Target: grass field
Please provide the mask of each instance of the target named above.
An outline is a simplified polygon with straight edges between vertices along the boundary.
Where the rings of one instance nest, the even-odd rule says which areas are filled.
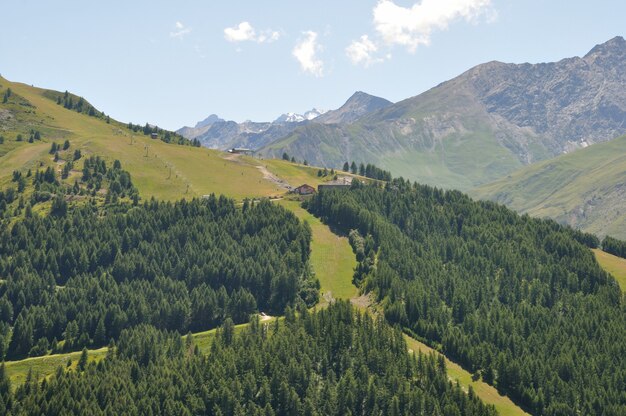
[[[311,264],[321,284],[322,297],[320,302],[325,303],[324,295],[337,299],[349,299],[357,296],[358,292],[352,281],[353,272],[356,265],[356,259],[347,238],[334,234],[330,228],[300,206],[298,201],[282,200],[278,203],[295,213],[300,219],[309,223],[313,232],[311,258]]]
[[[81,354],[81,351],[61,354],[55,354],[38,357],[27,358],[19,361],[9,361],[5,363],[7,374],[11,381],[13,389],[22,384],[23,384],[27,377],[28,373],[32,370],[32,374],[40,379],[51,376],[56,371],[58,367],[66,367],[68,360],[73,361],[70,368],[75,369]],[[214,329],[206,331],[192,334],[194,345],[197,345],[201,353],[208,354],[215,336],[217,329]],[[102,348],[88,351],[89,362],[98,361],[106,357],[108,349],[106,346]],[[235,325],[235,333],[241,332],[248,324]],[[269,317],[262,322],[265,324],[271,323],[277,318]]]
[[[462,367],[446,358],[446,366],[448,375],[452,381],[458,381],[466,392],[470,385],[478,397],[486,403],[494,405],[499,414],[505,416],[514,416],[529,415],[517,406],[506,396],[501,396],[495,388],[479,380],[473,381],[470,373],[463,369]],[[426,354],[433,352],[439,354],[438,352],[424,344],[406,335],[405,336],[406,341],[410,351],[420,351]]]
[[[605,252],[599,249],[595,249],[591,251],[593,251],[595,255],[596,259],[603,269],[612,275],[617,281],[622,291],[622,292],[626,292],[626,259],[621,258]]]
[[[68,360],[72,360],[71,368],[75,368],[82,352],[78,352],[74,352],[62,354],[56,354],[39,357],[34,357],[16,361],[10,361],[5,363],[7,375],[11,381],[13,388],[24,383],[28,374],[31,369],[33,376],[37,376],[41,379],[50,376],[56,371],[58,367],[66,367]],[[108,350],[107,346],[96,350],[90,350],[88,356],[89,362],[98,361],[104,358]]]

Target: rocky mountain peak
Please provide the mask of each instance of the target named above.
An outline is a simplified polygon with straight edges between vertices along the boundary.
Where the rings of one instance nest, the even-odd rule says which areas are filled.
[[[607,65],[611,66],[617,63],[622,62],[626,59],[626,41],[622,36],[617,36],[604,43],[597,45],[588,53],[582,58],[589,64],[593,64],[607,66]]]
[[[195,127],[196,129],[204,127],[209,126],[214,123],[218,122],[223,121],[225,121],[215,114],[212,114],[200,122],[196,123]]]

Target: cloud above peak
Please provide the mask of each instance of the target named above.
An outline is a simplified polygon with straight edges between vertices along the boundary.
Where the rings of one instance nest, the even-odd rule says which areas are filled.
[[[243,21],[236,26],[230,27],[224,29],[224,36],[227,41],[236,43],[240,42],[249,41],[259,43],[270,43],[279,39],[281,35],[280,32],[269,29],[257,33],[254,27],[247,21]]]
[[[359,40],[352,41],[346,49],[346,54],[352,63],[356,65],[359,64],[368,67],[373,64],[382,62],[385,60],[376,56],[379,48],[373,41],[369,39],[368,35],[362,35]]]
[[[170,37],[173,38],[181,39],[181,40],[193,30],[190,28],[185,27],[185,25],[181,22],[176,20],[175,25],[175,30],[171,32],[170,33]]]
[[[472,21],[483,16],[493,19],[496,13],[491,6],[491,0],[423,0],[410,7],[403,7],[395,4],[393,0],[380,0],[373,10],[375,30],[385,43],[389,45],[399,45],[407,47],[409,51],[414,52],[419,45],[429,45],[433,31],[447,29],[450,24],[458,20]]]
[[[302,70],[306,73],[308,73],[317,77],[322,77],[324,74],[324,62],[316,56],[322,49],[321,45],[317,43],[318,33],[311,31],[303,32],[304,37],[296,44],[292,52],[292,54],[299,63]]]

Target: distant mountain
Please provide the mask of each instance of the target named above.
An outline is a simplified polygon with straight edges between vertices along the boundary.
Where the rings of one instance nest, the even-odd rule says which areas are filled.
[[[189,139],[193,139],[199,136],[205,132],[209,129],[211,125],[217,122],[224,122],[225,120],[221,119],[216,114],[212,114],[205,119],[197,123],[194,128],[186,126],[176,131],[183,136]]]
[[[305,125],[312,121],[316,122],[333,123],[351,122],[356,118],[368,112],[390,104],[387,100],[369,95],[358,91],[340,109],[333,111],[327,111],[314,108],[302,114],[290,112],[283,114],[271,122],[258,122],[246,121],[242,123],[224,120],[213,114],[193,127],[183,127],[176,132],[189,139],[198,139],[206,147],[223,150],[235,147],[247,147],[255,150],[263,147],[274,141],[286,137],[296,128],[301,125]],[[322,121],[322,116],[331,115]]]
[[[300,125],[288,136],[266,146],[260,151],[267,156],[279,157],[284,152],[316,165],[338,167],[346,161],[371,162],[402,176],[425,183],[450,188],[469,189],[505,176],[522,166],[599,142],[610,140],[626,132],[626,41],[620,36],[594,48],[583,57],[568,58],[555,63],[529,64],[510,64],[491,62],[474,67],[461,75],[417,96],[366,114],[350,124],[311,123]]]
[[[626,135],[605,143],[601,143],[546,161],[531,165],[513,173],[505,178],[469,192],[472,196],[496,201],[507,205],[517,211],[540,217],[549,217],[561,222],[602,236],[608,234],[626,240]]]
[[[234,121],[222,121],[215,122],[209,126],[203,128],[199,135],[193,137],[199,140],[203,146],[211,148],[224,150],[236,147],[242,147],[254,149],[260,148],[291,133],[299,123],[293,122],[272,123],[268,122],[254,122],[248,121],[241,123],[237,123]],[[178,131],[184,135],[182,129]]]
[[[314,108],[308,111],[303,114],[299,114],[291,112],[283,114],[272,122],[276,124],[291,123],[298,123],[309,120],[309,121],[314,119],[327,112],[325,111]]]
[[[339,109],[326,112],[315,119],[315,122],[327,124],[348,124],[353,122],[365,115],[372,112],[392,105],[393,103],[383,98],[373,96],[363,92],[359,91],[351,96]]]

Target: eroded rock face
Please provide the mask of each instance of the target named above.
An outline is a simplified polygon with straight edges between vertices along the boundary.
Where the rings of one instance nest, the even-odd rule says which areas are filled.
[[[484,103],[488,112],[497,114],[517,126],[530,128],[545,139],[546,145],[556,153],[565,151],[574,143],[582,146],[615,138],[626,131],[626,41],[619,36],[605,43],[597,46],[585,56],[565,59],[554,63],[516,65],[493,62],[478,66],[462,75],[474,90],[479,100]]]

